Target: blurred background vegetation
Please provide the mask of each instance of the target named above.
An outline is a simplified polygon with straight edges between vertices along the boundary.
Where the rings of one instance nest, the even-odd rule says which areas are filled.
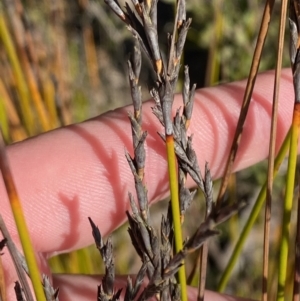
[[[126,60],[133,44],[131,36],[122,23],[101,1],[85,0],[38,0],[0,0],[0,121],[7,143],[12,143],[67,124],[78,122],[131,102],[128,84]],[[190,65],[191,81],[197,83],[197,88],[240,79],[247,77],[258,32],[264,5],[263,1],[253,0],[188,0],[187,5],[188,14],[193,20],[187,39],[184,55],[184,64]],[[249,205],[241,214],[241,218],[231,220],[218,239],[210,242],[208,288],[215,289],[221,272],[224,268],[239,232],[257,194],[259,187],[264,181],[265,163],[245,171],[232,178],[230,197],[249,201]],[[253,229],[246,247],[233,276],[227,291],[250,296],[255,298],[261,283],[262,222]],[[96,252],[94,247],[50,260],[54,272],[91,273],[102,273],[101,263],[97,256],[90,261],[90,257]],[[269,33],[261,62],[260,70],[274,69],[276,58],[278,24],[280,8],[279,1],[276,1]],[[134,273],[138,270],[139,260],[133,254],[131,246],[119,238],[127,235],[116,234],[114,241],[116,246],[116,268],[118,273]],[[165,46],[167,32],[171,32],[174,12],[174,2],[169,0],[162,0],[158,2],[159,9],[158,24],[161,44]],[[196,200],[191,208],[189,221],[185,225],[186,235],[192,234],[192,228],[198,225],[201,220],[201,211],[203,202]],[[141,76],[143,99],[149,98],[148,87],[151,83],[152,75],[145,59],[146,66]],[[166,202],[155,205],[154,212],[160,211],[166,208]],[[189,272],[195,264],[195,255],[187,264]],[[286,49],[284,65],[289,66],[288,52]],[[280,188],[277,189],[278,200],[282,195]],[[275,244],[278,235],[275,230],[273,239]],[[116,232],[126,231],[126,225]]]

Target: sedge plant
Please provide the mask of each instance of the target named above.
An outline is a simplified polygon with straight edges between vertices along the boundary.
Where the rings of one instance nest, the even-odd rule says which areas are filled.
[[[183,110],[172,111],[173,97],[180,70],[183,47],[187,32],[191,21],[185,17],[185,1],[177,1],[173,32],[168,37],[168,48],[166,56],[158,46],[157,13],[157,1],[133,1],[134,10],[127,4],[124,9],[116,2],[108,0],[107,3],[126,25],[136,41],[135,47],[128,63],[130,87],[134,111],[128,115],[132,126],[133,142],[133,151],[126,151],[126,156],[135,181],[137,200],[130,193],[131,212],[127,212],[130,227],[129,231],[132,242],[142,261],[142,266],[135,281],[128,279],[125,300],[149,299],[154,294],[162,299],[186,300],[186,280],[183,262],[185,256],[201,246],[211,236],[218,234],[214,227],[240,208],[241,204],[235,204],[226,211],[222,209],[226,183],[215,206],[212,198],[212,183],[208,164],[202,177],[192,145],[192,136],[188,136],[187,132],[191,119],[195,86],[190,87],[188,67],[184,67],[183,96]],[[156,78],[152,84],[151,94],[155,100],[153,111],[162,125],[161,139],[165,143],[168,162],[171,202],[168,212],[162,219],[160,232],[153,228],[148,206],[146,182],[144,175],[145,153],[144,149],[147,133],[142,130],[142,109],[140,81],[141,59],[140,49],[142,49],[150,61]],[[7,29],[7,21],[1,11],[0,33],[12,64],[16,79],[21,79],[21,83],[17,82],[17,87],[22,98],[21,92],[31,93],[36,96],[35,109],[40,123],[44,125],[44,129],[56,126],[59,118],[61,124],[66,123],[62,115],[52,99],[59,99],[55,79],[52,83],[47,76],[41,83],[41,92],[45,97],[45,105],[49,108],[48,117],[41,112],[37,105],[40,101],[36,83],[32,83],[33,77],[25,61],[17,57],[12,40]],[[203,193],[206,203],[206,218],[189,240],[183,240],[181,232],[181,225],[184,221],[184,215],[195,195],[195,190],[190,191],[185,186],[186,179],[189,174]],[[106,273],[98,292],[98,297],[102,300],[109,298],[116,300],[120,297],[119,291],[115,292],[112,284],[114,279],[114,262],[111,239],[104,242],[96,225],[90,220],[96,244],[104,261]],[[236,136],[236,142],[240,139],[241,132],[257,74],[262,48],[266,37],[274,1],[270,0],[266,3],[262,25],[245,94],[243,108]],[[264,186],[248,222],[237,244],[238,252],[231,256],[230,262],[237,257],[246,236],[258,215],[266,194],[266,186]],[[94,67],[95,59],[94,46],[91,42],[91,28],[86,26],[84,36],[86,56],[92,58],[87,69],[91,83],[96,75]],[[294,54],[298,52],[297,31],[299,26],[295,17],[299,13],[297,1],[291,1],[291,22],[294,33]],[[274,168],[275,174],[285,155],[288,143],[289,135],[275,162]],[[297,140],[297,117],[290,133],[294,146]],[[288,224],[291,202],[291,198],[286,204],[284,221]],[[289,181],[289,196],[293,190],[295,172],[290,172]],[[297,75],[297,56],[292,59],[293,74]],[[199,286],[199,301],[203,296],[205,279]],[[150,280],[148,286],[142,290],[141,283],[146,276]],[[48,297],[57,300],[57,291],[49,288],[50,293]],[[81,9],[88,11],[89,7],[86,2],[81,2]],[[233,154],[234,158],[239,146],[233,142]],[[281,273],[280,280],[280,289],[286,285]],[[206,278],[205,268],[201,268],[201,278]],[[225,288],[224,280],[228,275],[221,279],[221,290]],[[39,278],[39,283],[47,283],[47,278]],[[26,130],[30,135],[34,132],[26,125]],[[295,166],[295,160],[289,165],[292,171]],[[230,169],[235,159],[229,158]],[[19,287],[18,292],[24,289],[22,281]],[[290,156],[295,157],[295,145],[294,150],[290,152]],[[286,254],[283,243],[281,254]],[[179,269],[179,277],[173,277]],[[225,183],[230,171],[224,178]],[[285,269],[286,264],[279,263]],[[284,233],[285,240],[289,234]],[[215,70],[215,74],[219,74],[219,70]],[[96,86],[97,80],[91,85]],[[136,297],[142,291],[141,297]],[[31,300],[27,295],[25,300]],[[14,23],[10,24],[14,30]],[[206,256],[203,257],[205,265]],[[15,21],[12,17],[9,21]],[[26,116],[22,116],[25,122]]]
[[[169,35],[168,40],[169,46],[167,58],[162,60],[158,44],[157,21],[157,1],[133,2],[135,13],[131,10],[130,5],[125,5],[124,12],[117,2],[109,0],[107,4],[127,26],[135,39],[137,44],[129,62],[129,78],[134,109],[134,113],[129,113],[132,129],[134,158],[126,151],[126,157],[134,177],[138,202],[138,207],[131,193],[129,196],[132,212],[127,214],[130,226],[129,233],[133,244],[143,263],[134,287],[131,278],[128,282],[125,299],[133,300],[137,293],[146,272],[150,283],[144,290],[140,299],[157,294],[164,300],[179,298],[179,292],[181,300],[187,300],[186,281],[184,266],[181,262],[187,254],[202,246],[207,238],[218,233],[208,225],[213,221],[213,227],[222,222],[239,209],[242,204],[234,204],[230,207],[220,208],[214,206],[212,191],[212,181],[207,163],[203,178],[192,145],[192,136],[187,136],[187,130],[191,121],[195,84],[190,89],[190,81],[187,66],[184,70],[183,97],[183,110],[181,114],[179,108],[172,117],[172,107],[174,92],[178,78],[180,67],[180,61],[188,29],[191,23],[191,19],[186,19],[185,6],[185,1],[177,1],[173,33]],[[168,213],[167,218],[162,218],[161,231],[161,242],[159,245],[157,234],[151,223],[149,212],[147,196],[147,190],[144,183],[144,176],[145,154],[144,145],[147,133],[142,131],[142,111],[140,87],[138,85],[141,66],[140,46],[152,63],[156,79],[150,92],[155,102],[153,112],[164,128],[164,133],[160,135],[166,146],[168,165],[172,216]],[[194,235],[183,245],[181,233],[181,223],[184,219],[184,215],[194,196],[196,191],[191,192],[185,186],[186,178],[189,173],[206,198],[207,216]],[[112,294],[112,288],[107,285],[113,281],[112,270],[111,240],[104,243],[96,226],[90,219],[96,244],[104,261],[106,268],[106,275],[98,294],[99,299],[103,300]],[[173,235],[174,237],[175,255],[172,255]],[[173,274],[178,270],[178,285]],[[110,298],[118,298],[118,292]]]
[[[267,292],[268,268],[268,245],[269,241],[268,234],[271,215],[270,209],[271,207],[272,179],[275,176],[289,146],[290,149],[288,164],[288,168],[283,212],[282,227],[282,232],[280,242],[280,251],[278,267],[278,275],[277,300],[286,300],[286,293],[288,262],[288,254],[290,247],[289,243],[290,233],[290,220],[293,201],[297,155],[297,150],[299,130],[299,110],[298,106],[299,90],[299,76],[297,59],[299,43],[299,26],[298,22],[299,12],[299,1],[290,1],[290,14],[289,21],[291,37],[290,48],[290,55],[293,74],[295,95],[295,102],[292,125],[290,130],[279,152],[274,164],[270,165],[268,184],[263,187],[247,222],[239,238],[235,248],[219,284],[219,290],[222,291],[225,287],[233,267],[240,253],[246,237],[249,233],[250,229],[258,215],[258,214],[266,196],[267,197],[266,216],[266,230],[264,238],[265,249],[264,262],[264,272],[262,290],[262,300],[269,300]],[[278,96],[280,72],[282,59],[283,47],[284,28],[286,13],[287,1],[282,1],[281,14],[281,24],[280,24],[277,67],[274,97],[275,101]],[[299,283],[295,280],[294,293],[294,300],[297,300]],[[223,181],[223,185],[219,197],[224,195],[226,184],[226,176]],[[273,151],[270,147],[270,160],[272,160],[272,153],[274,153],[274,137],[273,140]],[[275,102],[273,110],[276,116],[276,102]],[[272,128],[276,130],[276,122]],[[295,273],[295,279],[297,278],[297,273]],[[230,168],[230,164],[226,166]],[[273,116],[274,120],[277,117]]]
[[[290,225],[291,211],[293,202],[297,157],[298,141],[300,122],[300,91],[299,86],[300,82],[299,63],[299,30],[300,22],[299,24],[300,12],[300,2],[296,0],[294,1],[290,1],[290,15],[289,20],[291,40],[290,41],[290,56],[293,75],[293,79],[295,95],[295,101],[291,129],[290,148],[288,164],[288,169],[286,181],[286,189],[284,201],[282,227],[280,250],[278,268],[278,277],[277,300],[280,301],[285,300],[285,288],[287,276],[288,262],[289,239],[290,235]]]
[[[208,164],[206,164],[204,177],[202,177],[196,156],[192,144],[192,136],[187,135],[192,115],[195,86],[190,87],[188,68],[184,67],[183,104],[183,111],[177,110],[175,116],[172,115],[172,105],[180,68],[180,61],[188,29],[191,23],[190,19],[186,19],[185,2],[181,0],[177,4],[173,33],[169,36],[168,40],[170,45],[167,59],[163,59],[158,45],[157,24],[157,1],[135,2],[136,15],[127,4],[125,13],[116,2],[110,1],[106,2],[118,16],[124,21],[138,43],[128,64],[134,111],[134,115],[128,114],[132,126],[134,157],[126,151],[126,157],[134,177],[138,202],[129,194],[132,213],[127,212],[130,227],[129,232],[133,244],[143,263],[135,284],[129,277],[126,292],[126,300],[136,300],[143,280],[147,274],[149,283],[138,298],[145,301],[155,295],[159,295],[162,300],[187,300],[185,270],[183,262],[186,255],[198,249],[210,237],[220,233],[214,228],[239,210],[243,204],[236,203],[232,205],[221,208],[214,206],[212,191],[213,186]],[[142,131],[142,104],[140,90],[138,85],[141,66],[140,46],[152,63],[156,77],[151,93],[155,101],[153,108],[153,112],[164,128],[164,133],[159,135],[166,145],[170,185],[171,203],[166,217],[162,218],[160,238],[151,224],[147,196],[147,191],[144,181],[145,152],[144,147],[147,133]],[[58,290],[51,287],[48,278],[39,274],[34,258],[34,252],[30,244],[30,240],[19,202],[16,202],[17,196],[9,170],[6,165],[7,160],[3,160],[1,167],[9,195],[13,195],[12,206],[18,228],[23,245],[25,256],[23,261],[24,269],[29,271],[37,300],[58,300]],[[184,219],[184,215],[191,203],[196,191],[191,191],[184,185],[189,174],[206,197],[207,215],[204,221],[190,238],[183,243],[181,231],[181,223]],[[111,240],[104,242],[95,224],[90,220],[96,245],[100,252],[105,264],[105,275],[98,291],[98,300],[118,300],[120,296],[120,291],[114,292],[114,263]],[[17,281],[16,288],[17,299],[22,293],[24,284]],[[4,245],[10,238],[4,234]],[[2,145],[2,154],[5,155],[4,143]],[[178,282],[174,276],[179,271]],[[30,301],[31,297],[27,295],[26,300]]]

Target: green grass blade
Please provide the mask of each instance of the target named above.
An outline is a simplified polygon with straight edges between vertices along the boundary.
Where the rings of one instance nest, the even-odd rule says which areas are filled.
[[[241,253],[242,249],[251,230],[259,214],[260,213],[266,197],[266,193],[267,183],[265,183],[261,189],[257,199],[248,219],[236,244],[231,257],[222,275],[218,285],[218,291],[223,292],[227,284],[233,269]],[[287,135],[283,143],[275,160],[274,167],[274,178],[276,176],[280,166],[288,151],[291,134],[291,129]]]
[[[29,92],[18,58],[13,42],[12,38],[8,29],[3,12],[1,5],[0,8],[0,38],[3,44],[12,67],[14,74],[16,82],[18,92],[20,99],[20,105],[25,126],[29,134],[33,135],[35,130],[34,119],[31,109],[31,104],[30,99]]]
[[[6,142],[9,141],[9,136],[10,138],[9,131],[9,123],[8,118],[6,112],[4,101],[2,95],[0,95],[0,126],[2,130],[3,135]]]
[[[300,104],[296,102],[294,109],[293,121],[291,129],[290,150],[288,163],[288,167],[286,183],[286,191],[285,195],[283,212],[282,231],[281,235],[280,248],[278,268],[278,278],[277,297],[276,301],[282,301],[286,298],[284,294],[287,275],[288,262],[288,258],[290,226],[291,211],[292,207],[294,191],[295,179],[295,175],[297,162],[298,140],[300,121]]]

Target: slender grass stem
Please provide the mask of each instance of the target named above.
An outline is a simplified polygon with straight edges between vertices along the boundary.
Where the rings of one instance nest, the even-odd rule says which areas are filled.
[[[8,129],[9,131],[10,139],[13,141],[24,140],[27,136],[25,131],[22,125],[16,109],[12,100],[4,84],[2,79],[0,79],[0,89],[1,101],[3,101],[2,105],[4,106],[3,113],[7,115],[7,117],[8,123],[12,126]],[[7,141],[11,141],[8,138]],[[3,131],[3,126],[2,129]]]
[[[278,268],[278,276],[277,297],[276,301],[282,301],[286,299],[284,293],[287,275],[288,255],[289,243],[290,223],[291,211],[293,200],[294,189],[295,179],[295,175],[297,160],[297,153],[298,139],[300,123],[300,103],[295,103],[294,109],[293,120],[291,129],[290,150],[288,164],[288,170],[286,182],[286,192],[284,202],[283,214],[282,229],[280,248]]]
[[[30,238],[27,226],[22,208],[13,179],[6,154],[5,147],[3,139],[2,134],[0,134],[0,167],[7,192],[10,202],[11,207],[16,224],[25,257],[36,298],[39,301],[46,301],[45,294],[42,285],[40,273],[38,267],[34,253],[34,250]]]
[[[3,134],[5,140],[8,141],[9,141],[9,122],[8,117],[5,110],[4,98],[1,94],[0,97],[0,124]]]
[[[183,245],[180,217],[179,199],[178,182],[176,162],[176,157],[174,147],[174,140],[173,135],[167,135],[166,138],[167,155],[168,165],[169,180],[170,186],[171,200],[172,212],[174,228],[175,242],[175,247],[177,253],[182,249]],[[181,287],[181,301],[187,301],[187,293],[186,278],[185,267],[183,264],[178,271],[179,282]]]
[[[208,248],[208,242],[205,242],[202,247],[200,251],[199,258],[200,256],[200,263],[199,276],[198,293],[197,300],[199,301],[203,301],[204,299],[205,288],[206,282],[207,270],[207,266]]]
[[[270,234],[271,214],[272,198],[274,173],[274,163],[275,149],[277,126],[278,105],[279,91],[279,87],[281,75],[282,63],[284,41],[287,10],[287,1],[282,1],[280,20],[278,42],[278,47],[277,60],[275,74],[274,89],[273,98],[272,115],[270,136],[269,151],[268,167],[267,180],[267,190],[265,211],[264,232],[263,262],[262,292],[262,301],[268,301],[268,291],[267,284],[269,265],[269,246]]]
[[[231,147],[230,153],[227,160],[225,170],[220,189],[217,201],[218,207],[222,201],[227,188],[229,177],[231,173],[233,165],[237,152],[240,140],[242,133],[243,126],[247,115],[252,95],[252,93],[255,83],[259,66],[262,51],[265,41],[270,23],[271,15],[273,8],[275,0],[266,0],[264,11],[257,41],[255,49],[253,56],[251,67],[243,100],[243,102],[236,130]]]
[[[298,193],[298,198],[297,227],[296,232],[295,251],[295,259],[294,278],[293,297],[293,301],[299,301],[300,299],[300,193]],[[298,185],[300,184],[299,182]]]
[[[224,17],[222,13],[224,1],[222,0],[214,1],[213,7],[214,9],[214,32],[209,48],[208,61],[208,65],[205,76],[205,86],[211,86],[218,83],[220,76],[221,65],[220,60],[219,50],[219,46],[222,42],[223,34],[223,21]]]
[[[16,84],[20,99],[20,105],[22,113],[22,116],[24,120],[24,124],[28,133],[32,135],[34,132],[34,120],[32,111],[30,109],[31,105],[28,88],[25,79],[16,51],[12,38],[7,27],[6,21],[1,6],[0,8],[0,38],[2,41],[9,59],[11,63],[14,74],[16,80]]]
[[[259,194],[254,206],[246,223],[239,237],[229,261],[222,275],[218,285],[218,291],[223,292],[227,284],[233,269],[241,253],[242,249],[251,230],[259,214],[264,203],[266,197],[266,193],[267,183],[265,183],[262,187]],[[283,143],[275,160],[274,165],[274,177],[276,176],[280,166],[288,151],[291,134],[291,129],[290,129]]]

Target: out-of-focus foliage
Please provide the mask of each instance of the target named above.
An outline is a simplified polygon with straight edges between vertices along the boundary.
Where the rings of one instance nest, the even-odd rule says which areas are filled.
[[[194,49],[205,49],[208,53],[204,63],[198,62],[199,66],[198,72],[209,74],[209,70],[216,64],[218,77],[214,78],[209,82],[209,78],[205,81],[207,85],[222,82],[237,80],[247,77],[251,63],[253,53],[264,7],[265,1],[252,0],[247,1],[231,0],[233,1],[215,0],[211,1],[205,0],[192,0],[187,3],[188,9],[193,19],[192,27],[189,33],[188,38]],[[275,67],[277,43],[277,37],[279,25],[280,2],[276,0],[269,32],[261,62],[260,70],[267,70]],[[289,59],[286,45],[284,61],[284,66],[289,66]],[[197,60],[194,59],[193,64],[197,64]],[[204,68],[200,69],[201,64]]]
[[[27,136],[65,124],[94,116],[102,112],[130,102],[126,65],[126,61],[133,42],[129,33],[122,25],[120,20],[109,11],[103,2],[92,0],[67,1],[57,0],[51,2],[30,0],[24,2],[4,0],[1,10],[0,77],[0,92],[5,102],[8,121],[1,117],[1,123],[9,123],[10,130],[6,136],[7,141],[20,140]],[[198,87],[245,78],[248,74],[264,3],[257,0],[234,0],[230,1],[218,0],[192,0],[187,2],[188,17],[192,17],[193,23],[188,35],[184,63],[190,65],[191,81],[197,83]],[[275,63],[279,10],[279,1],[276,2],[269,34],[261,64],[261,70],[273,68]],[[158,18],[160,40],[166,44],[166,34],[171,31],[171,24],[174,11],[174,2],[162,0],[159,4],[160,8]],[[144,98],[149,98],[148,87],[151,83],[151,73],[145,69],[141,76]],[[27,125],[32,118],[33,124]],[[286,55],[285,62],[289,61]],[[4,29],[8,32],[5,36]]]

